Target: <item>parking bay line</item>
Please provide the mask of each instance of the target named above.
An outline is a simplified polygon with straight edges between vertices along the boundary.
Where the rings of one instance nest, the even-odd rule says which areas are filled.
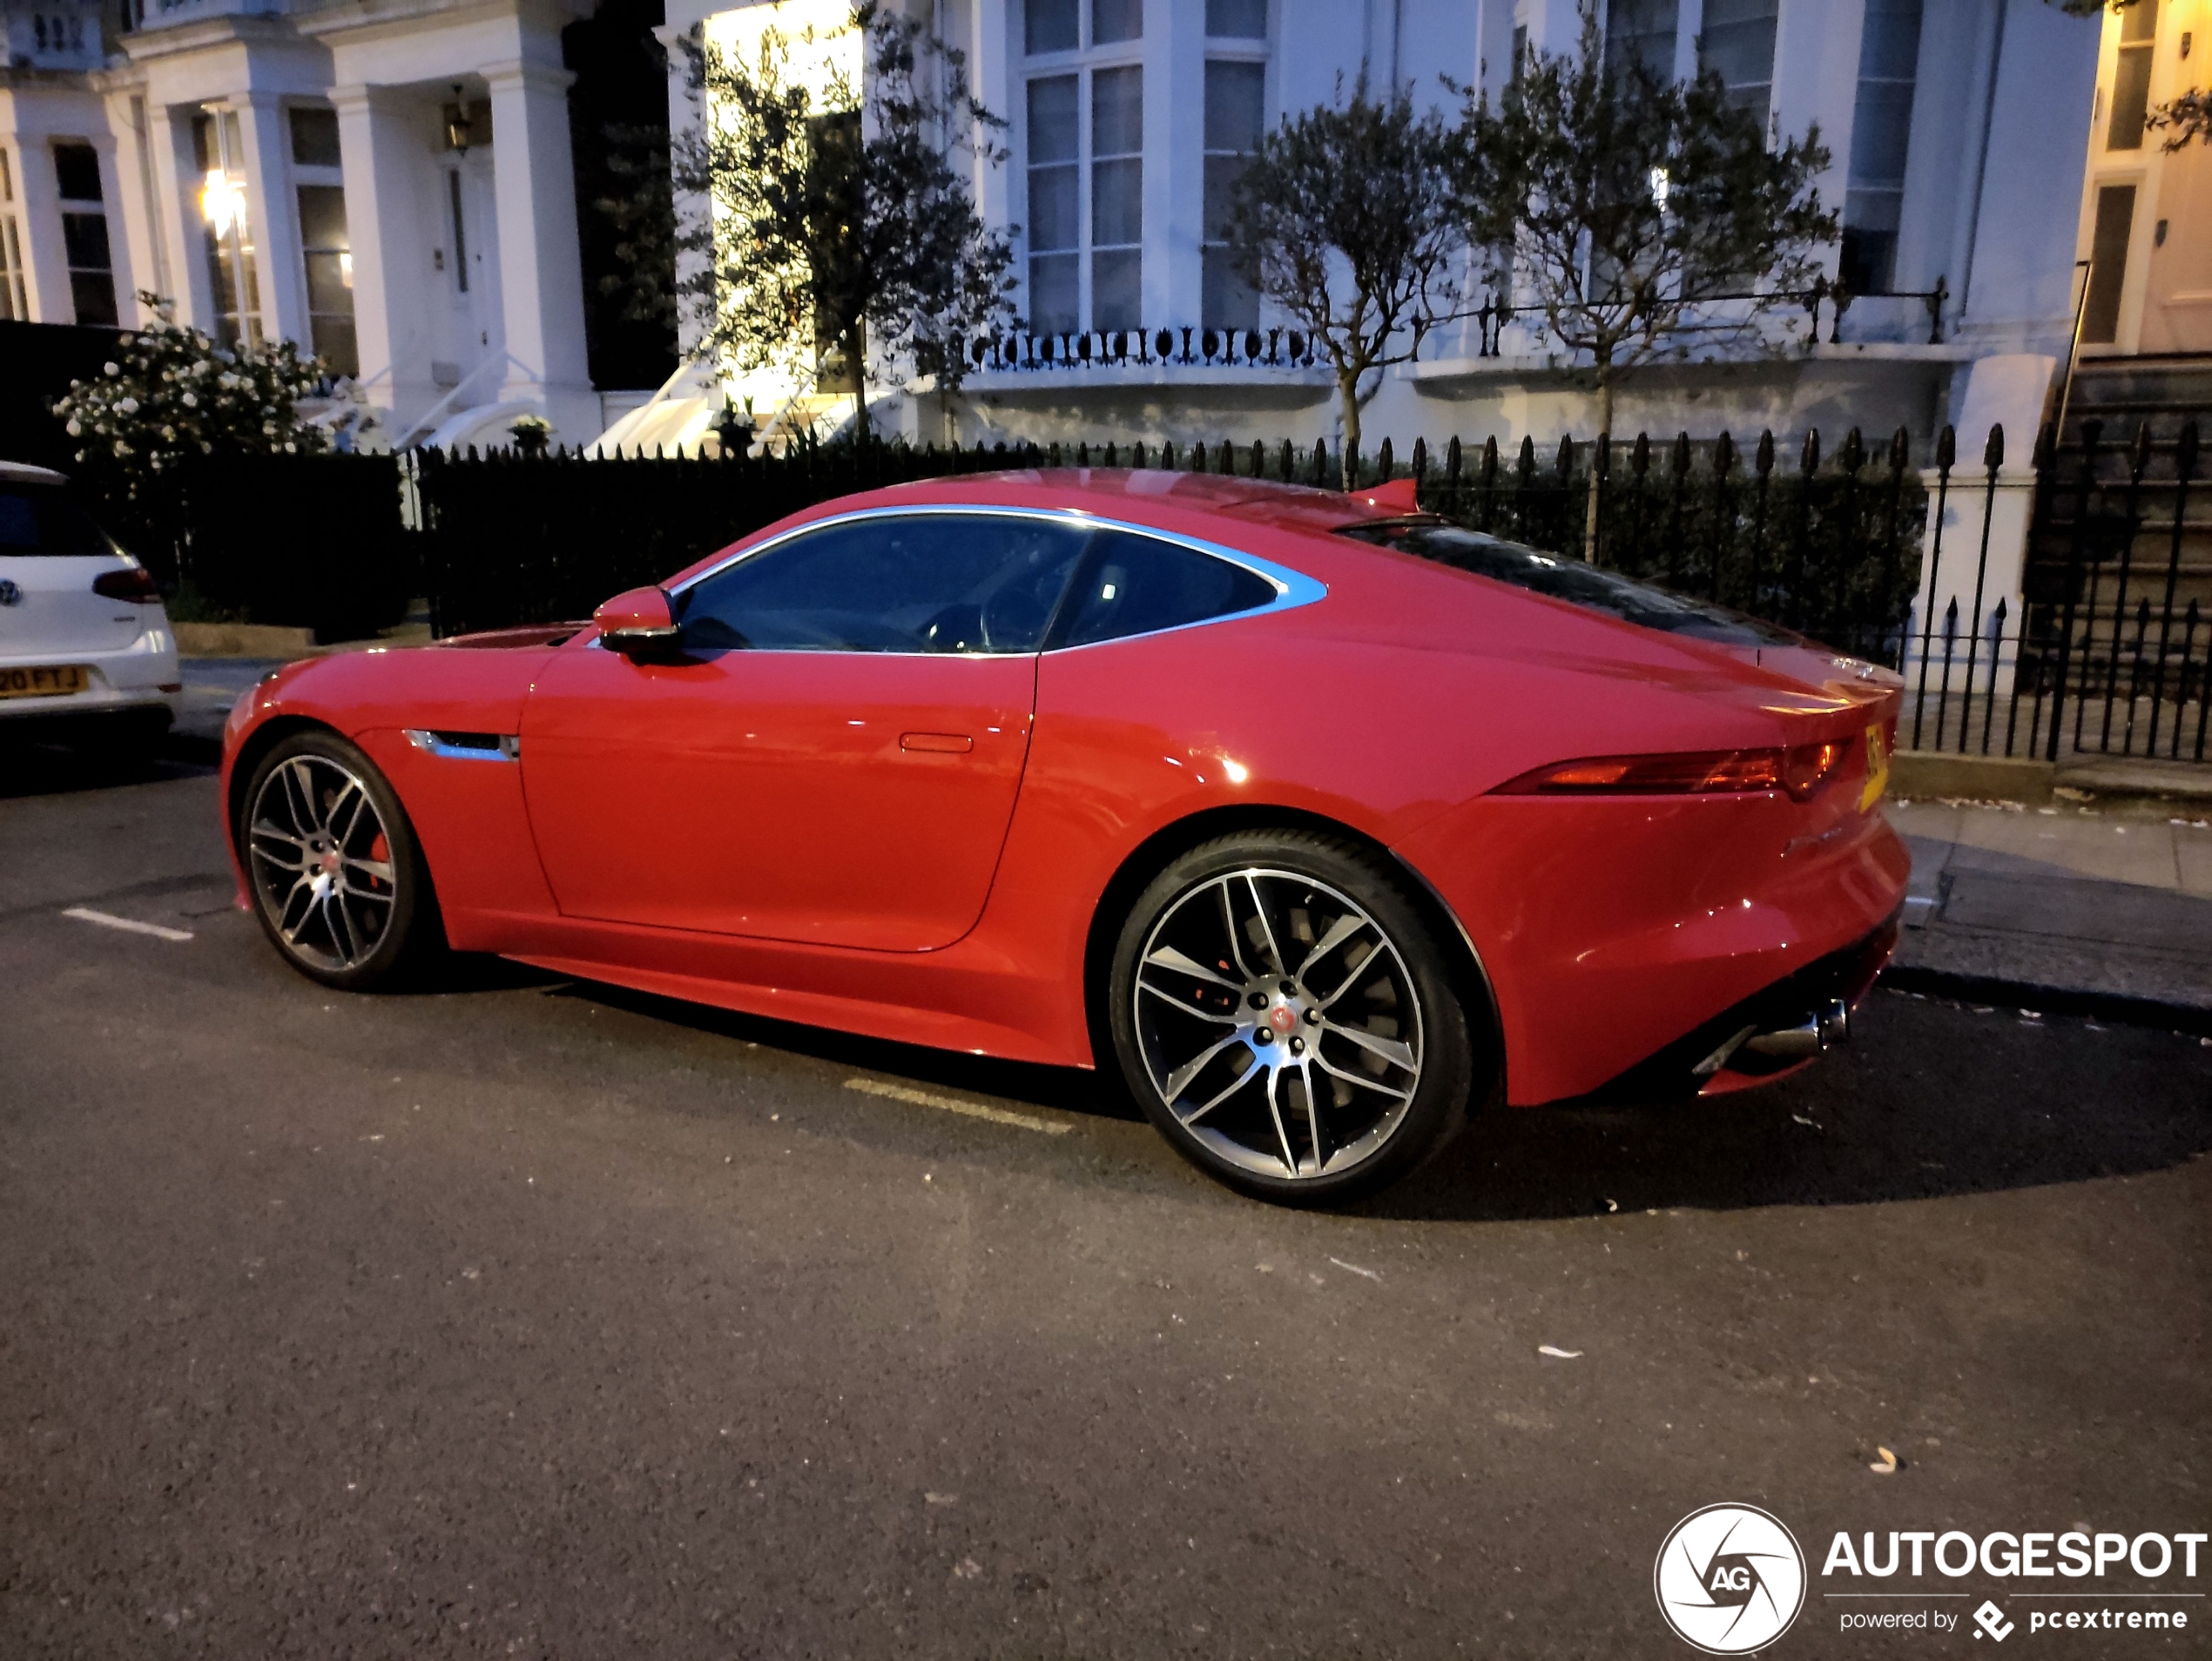
[[[1051,1135],[1066,1134],[1074,1126],[1053,1122],[1003,1109],[868,1078],[854,1077],[845,1080],[845,1088]]]
[[[84,907],[73,907],[64,909],[62,915],[69,918],[123,931],[141,934],[172,942],[185,942],[195,938],[192,932],[122,917]]]

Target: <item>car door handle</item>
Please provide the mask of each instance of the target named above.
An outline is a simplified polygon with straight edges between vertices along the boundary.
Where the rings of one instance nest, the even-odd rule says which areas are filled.
[[[901,735],[900,744],[902,751],[949,753],[966,753],[973,749],[973,739],[969,735],[937,733],[907,733]]]

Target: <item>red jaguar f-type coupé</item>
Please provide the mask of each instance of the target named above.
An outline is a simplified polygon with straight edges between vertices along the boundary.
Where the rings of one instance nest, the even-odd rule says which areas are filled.
[[[293,664],[241,699],[226,727],[224,800],[244,903],[295,968],[327,985],[365,989],[449,947],[679,997],[907,1042],[1061,1065],[1112,1064],[1177,1149],[1224,1183],[1277,1201],[1339,1200],[1393,1179],[1448,1139],[1474,1102],[1534,1104],[1609,1090],[1650,1097],[1724,1090],[1798,1067],[1838,1034],[1891,949],[1909,860],[1879,811],[1899,694],[1897,677],[1761,623],[1419,513],[1404,482],[1356,496],[1218,476],[1084,469],[938,479],[823,503],[599,611],[592,624],[526,628]]]

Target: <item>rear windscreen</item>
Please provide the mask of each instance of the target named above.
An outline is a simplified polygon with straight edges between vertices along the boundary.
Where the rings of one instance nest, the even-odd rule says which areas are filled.
[[[1714,604],[1694,599],[1571,557],[1548,553],[1441,522],[1386,521],[1342,527],[1339,534],[1409,553],[1656,630],[1738,645],[1799,645],[1799,638],[1765,622]]]
[[[57,489],[0,484],[0,557],[111,555],[120,550],[98,526]]]

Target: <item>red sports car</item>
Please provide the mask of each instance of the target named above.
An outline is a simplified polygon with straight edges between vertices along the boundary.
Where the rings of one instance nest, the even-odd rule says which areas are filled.
[[[1228,1185],[1275,1201],[1336,1201],[1394,1179],[1446,1142],[1474,1104],[1716,1091],[1791,1070],[1836,1037],[1892,948],[1909,859],[1879,811],[1900,689],[1896,676],[1732,613],[1420,514],[1404,482],[1356,496],[1219,476],[1086,469],[938,479],[823,503],[600,610],[591,625],[525,628],[291,665],[241,699],[226,727],[224,799],[244,903],[293,966],[329,986],[367,989],[448,947],[792,1021],[1029,1062],[1115,1067],[1177,1151]]]

